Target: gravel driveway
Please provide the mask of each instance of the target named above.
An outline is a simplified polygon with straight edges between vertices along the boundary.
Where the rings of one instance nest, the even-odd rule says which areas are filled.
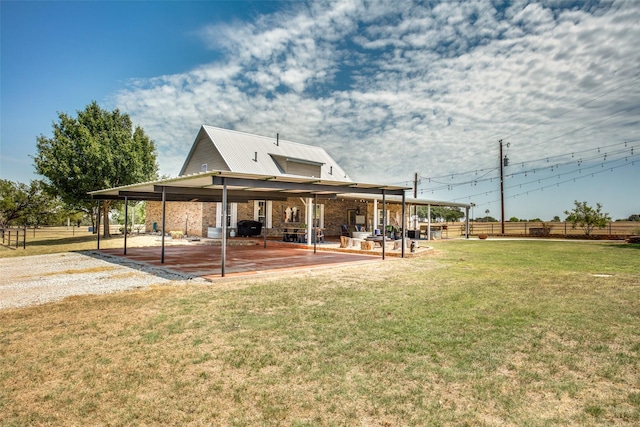
[[[68,296],[92,294],[102,294],[165,284],[178,280],[202,280],[167,270],[93,252],[77,253],[65,253],[0,259],[0,309],[36,305],[61,300]]]

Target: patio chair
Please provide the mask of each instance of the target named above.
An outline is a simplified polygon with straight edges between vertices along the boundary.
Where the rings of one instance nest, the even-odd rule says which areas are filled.
[[[349,233],[347,225],[343,224],[341,227],[341,236],[343,236],[350,237],[350,233]]]

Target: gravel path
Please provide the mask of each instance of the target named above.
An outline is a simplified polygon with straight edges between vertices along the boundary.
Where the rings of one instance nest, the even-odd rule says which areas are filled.
[[[129,261],[92,252],[84,253],[65,253],[0,259],[0,309],[30,306],[60,300],[73,295],[102,294],[171,283],[176,280],[203,280],[168,270]]]

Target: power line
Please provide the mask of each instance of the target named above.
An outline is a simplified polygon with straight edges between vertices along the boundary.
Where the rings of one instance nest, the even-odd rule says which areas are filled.
[[[508,196],[508,198],[513,198],[535,192],[554,187],[558,187],[563,184],[575,182],[582,179],[608,172],[612,172],[617,169],[629,166],[634,166],[636,161],[640,161],[640,154],[635,154],[627,158],[623,164],[615,166],[608,165],[623,160],[621,159],[616,159],[609,162],[603,162],[566,173],[538,179],[526,183],[518,184],[506,188],[511,189],[524,185],[528,185],[536,182],[540,183],[554,178],[558,179],[565,175],[571,175],[577,173],[581,175],[551,184],[527,190],[517,194]],[[486,196],[500,191],[495,189],[470,195],[455,198],[450,201],[454,202],[466,199],[470,200],[475,197]],[[589,171],[596,168],[600,166],[601,170],[595,171]],[[501,201],[498,199],[486,203],[493,203]],[[587,172],[582,174],[583,170]]]
[[[519,175],[523,175],[534,174],[538,171],[542,171],[546,169],[554,170],[568,165],[577,164],[577,166],[602,158],[602,161],[610,160],[616,156],[626,157],[633,156],[639,148],[631,144],[639,139],[601,146],[599,147],[552,156],[521,162],[522,167],[529,166],[528,169],[510,173],[504,176],[510,178]],[[493,168],[478,169],[434,177],[422,177],[418,185],[424,185],[423,181],[427,183],[435,183],[439,185],[420,189],[421,195],[425,190],[434,192],[445,189],[450,190],[457,187],[471,184],[473,186],[487,181],[491,182],[500,177],[496,176],[488,176],[493,172],[497,173],[498,167]],[[441,181],[435,178],[453,178],[474,174],[473,178],[466,178],[462,181],[451,182]],[[557,159],[574,159],[560,163],[554,161]],[[485,170],[485,173],[476,177],[477,173]],[[611,147],[620,147],[615,150],[609,150]],[[579,156],[586,153],[592,153],[588,156]],[[542,162],[545,166],[537,166]],[[532,164],[536,164],[535,168]]]

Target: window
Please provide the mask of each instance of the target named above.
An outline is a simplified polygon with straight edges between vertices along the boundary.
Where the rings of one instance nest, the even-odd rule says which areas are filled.
[[[207,165],[206,163],[201,165],[201,172],[207,172],[208,168],[208,163]]]
[[[226,223],[227,227],[232,228],[237,228],[237,203],[229,203],[227,209]],[[216,205],[216,227],[222,227],[222,203],[218,202]]]
[[[382,229],[384,227],[383,222],[383,210],[379,209],[381,210],[378,210],[378,223],[377,225],[379,229]],[[386,225],[389,225],[390,223],[389,210],[386,210]]]
[[[254,220],[262,223],[265,228],[271,228],[272,218],[272,202],[263,200],[255,200],[254,203]]]

